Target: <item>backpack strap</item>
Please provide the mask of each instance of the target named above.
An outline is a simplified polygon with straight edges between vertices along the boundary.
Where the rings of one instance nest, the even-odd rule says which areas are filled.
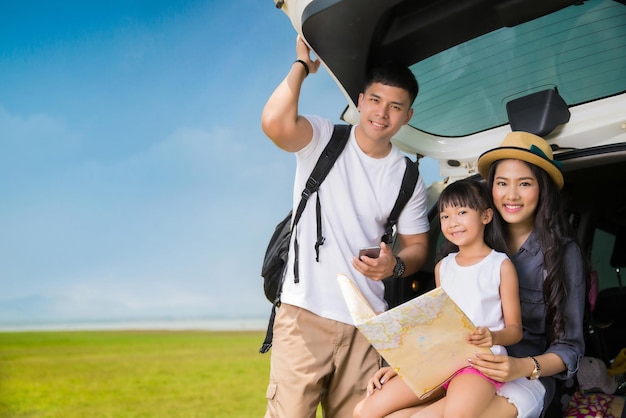
[[[339,155],[344,149],[348,139],[351,127],[347,125],[335,125],[331,139],[325,148],[308,180],[292,223],[291,229],[292,235],[310,196],[317,191]],[[396,225],[401,212],[413,193],[419,177],[418,162],[413,162],[410,158],[405,157],[406,166],[398,196],[385,226],[385,234],[381,240],[390,245],[393,239],[393,227]],[[272,345],[273,333],[273,326],[278,307],[280,303],[280,298],[284,277],[279,286],[277,297],[273,304],[264,342],[259,350],[261,354],[269,351]],[[316,254],[319,260],[319,247],[324,241],[322,234],[319,196],[317,196],[316,214],[317,226]],[[294,236],[294,281],[298,283],[298,261],[299,251],[296,233]]]
[[[385,228],[385,233],[382,238],[381,241],[391,246],[393,239],[393,228],[397,223],[399,217],[404,207],[411,197],[413,195],[419,176],[418,162],[413,162],[410,158],[405,157],[406,166],[399,193],[393,208],[387,220]]]
[[[307,181],[305,188],[302,193],[300,202],[292,220],[290,235],[294,235],[294,282],[299,283],[298,261],[299,259],[299,249],[297,237],[296,227],[310,196],[317,191],[348,142],[351,126],[343,124],[334,125],[333,133],[329,142],[324,149]],[[273,304],[264,342],[259,350],[260,353],[266,353],[272,347],[273,331],[273,326],[280,300],[284,278],[284,273],[279,285],[276,298]],[[316,260],[319,261],[319,246],[323,245],[324,239],[322,235],[321,220],[321,206],[318,194],[316,208],[317,234],[317,240],[315,245],[316,255]]]
[[[350,136],[351,126],[341,124],[334,126],[333,133],[329,142],[324,149],[306,183],[306,185],[301,195],[301,199],[293,219],[292,228],[293,233],[302,214],[310,196],[317,191],[346,145]],[[324,242],[324,238],[322,234],[321,217],[321,206],[318,193],[316,205],[317,239],[315,244],[316,260],[319,261],[319,248]],[[294,282],[298,284],[299,280],[298,262],[299,260],[299,249],[297,233],[294,234]]]
[[[307,181],[305,188],[302,192],[300,202],[294,216],[293,225],[297,224],[302,214],[310,196],[317,191],[347,143],[352,126],[340,124],[342,125],[335,125],[331,139],[324,149],[318,160]]]

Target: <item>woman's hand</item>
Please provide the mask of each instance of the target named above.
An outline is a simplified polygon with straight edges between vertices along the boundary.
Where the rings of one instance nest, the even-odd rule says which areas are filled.
[[[383,367],[379,369],[369,381],[367,385],[367,397],[374,393],[375,390],[380,390],[383,384],[387,382],[398,374],[390,367]]]
[[[527,375],[524,368],[526,359],[521,359],[504,355],[488,354],[477,354],[475,358],[469,359],[470,365],[491,379],[501,382],[507,382]]]

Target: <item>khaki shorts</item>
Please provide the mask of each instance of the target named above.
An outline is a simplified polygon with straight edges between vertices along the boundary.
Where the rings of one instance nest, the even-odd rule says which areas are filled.
[[[354,326],[320,317],[306,310],[287,304],[282,304],[278,311],[274,324],[273,343],[271,351],[270,380],[266,394],[268,401],[265,418],[315,418],[318,404],[321,404],[327,418],[336,417],[340,418],[351,417],[355,405],[365,397],[367,382],[381,366],[381,358],[359,331]]]

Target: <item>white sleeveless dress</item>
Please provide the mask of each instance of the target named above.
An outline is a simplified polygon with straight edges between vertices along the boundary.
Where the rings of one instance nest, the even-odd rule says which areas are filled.
[[[500,270],[502,262],[509,257],[505,254],[492,250],[492,252],[481,261],[471,266],[461,266],[456,263],[456,253],[451,253],[442,260],[439,274],[441,286],[476,326],[484,326],[495,332],[505,327],[499,290],[500,284]],[[491,349],[494,354],[506,354],[506,348],[494,345]]]

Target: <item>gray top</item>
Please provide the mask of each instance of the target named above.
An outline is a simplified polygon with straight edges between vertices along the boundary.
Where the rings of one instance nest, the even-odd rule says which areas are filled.
[[[539,355],[549,352],[557,354],[565,363],[567,370],[553,377],[561,379],[566,379],[574,376],[578,368],[579,359],[583,356],[585,350],[583,321],[586,292],[586,283],[582,256],[579,248],[576,243],[570,240],[564,244],[565,287],[567,294],[563,306],[565,318],[564,334],[551,343],[548,342],[546,318],[546,309],[543,297],[543,284],[545,276],[541,245],[534,230],[520,249],[511,259],[516,268],[519,280],[520,297],[523,329],[523,337],[520,342],[507,348],[509,355],[520,358],[532,355]],[[541,379],[546,387],[546,401],[549,402],[554,390],[554,380],[550,377]]]

